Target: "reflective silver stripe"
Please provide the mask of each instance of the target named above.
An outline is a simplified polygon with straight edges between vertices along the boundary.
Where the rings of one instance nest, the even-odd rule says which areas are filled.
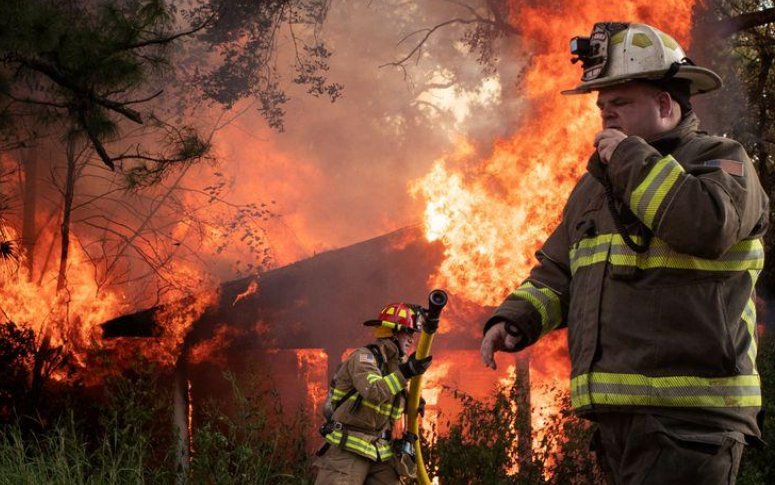
[[[630,249],[619,234],[603,234],[593,238],[586,239],[570,250],[571,271],[574,275],[580,268],[608,261],[613,266],[626,266],[647,269],[665,268],[704,271],[745,271],[762,269],[764,264],[764,248],[761,239],[744,240],[738,243],[717,259],[706,259],[692,256],[674,251],[660,238],[653,238],[647,252],[639,254]],[[642,238],[634,236],[635,242],[642,242]]]
[[[670,154],[656,162],[646,177],[633,191],[630,198],[630,206],[634,212],[649,228],[653,228],[654,219],[667,194],[677,182],[681,173],[686,172],[683,168]]]
[[[760,380],[758,375],[747,375],[722,378],[705,378],[690,376],[652,377],[635,374],[627,374],[595,372],[574,377],[571,381],[571,398],[573,407],[578,408],[593,405],[626,405],[688,407],[738,407],[761,406]]]
[[[757,353],[756,334],[756,314],[755,303],[753,299],[749,299],[740,318],[745,324],[745,325],[749,340],[749,344],[747,354],[753,366],[754,371],[756,372],[756,357]]]
[[[559,297],[555,292],[548,288],[539,288],[535,286],[530,282],[526,282],[513,292],[511,296],[528,301],[538,312],[541,316],[542,330],[542,334],[546,333],[560,325],[562,322],[562,312]]]
[[[602,234],[592,238],[584,239],[571,248],[569,254],[572,275],[580,268],[607,261],[608,255],[614,236],[613,234]]]

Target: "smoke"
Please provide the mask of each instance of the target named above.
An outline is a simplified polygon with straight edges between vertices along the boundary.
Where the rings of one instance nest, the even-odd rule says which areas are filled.
[[[418,59],[406,62],[406,73],[395,67],[382,65],[405,55],[420,41],[421,35],[410,36],[402,45],[395,45],[407,34],[468,13],[445,0],[413,3],[337,1],[331,7],[322,35],[335,54],[330,60],[329,79],[344,84],[344,95],[334,103],[306,95],[301,89],[291,90],[286,117],[286,132],[279,134],[269,131],[254,109],[250,109],[218,133],[215,141],[224,160],[222,169],[235,178],[233,189],[236,200],[247,201],[256,197],[276,201],[275,211],[281,216],[268,230],[278,265],[318,252],[366,239],[422,221],[423,202],[409,197],[407,183],[428,172],[433,161],[452,149],[461,136],[486,148],[494,137],[505,136],[514,126],[520,111],[520,99],[511,92],[518,78],[520,61],[506,59],[495,74],[483,74],[474,54],[466,53],[460,41],[464,30],[459,25],[441,29],[428,39]],[[282,58],[290,62],[293,46],[285,43]]]

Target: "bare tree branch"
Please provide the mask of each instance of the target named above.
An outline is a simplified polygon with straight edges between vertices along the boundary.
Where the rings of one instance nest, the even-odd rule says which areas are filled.
[[[745,13],[715,22],[712,26],[719,37],[723,38],[728,37],[736,33],[775,22],[775,6],[758,11]]]

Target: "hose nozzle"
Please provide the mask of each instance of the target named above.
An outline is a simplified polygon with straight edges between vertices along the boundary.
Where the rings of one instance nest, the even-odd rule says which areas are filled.
[[[436,289],[431,291],[428,298],[429,302],[428,310],[425,324],[423,328],[424,331],[429,334],[433,334],[438,329],[439,317],[442,310],[448,302],[448,296],[444,290]]]

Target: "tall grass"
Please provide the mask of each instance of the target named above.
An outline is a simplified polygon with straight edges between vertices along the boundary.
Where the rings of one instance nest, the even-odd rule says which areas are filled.
[[[0,434],[0,484],[57,484],[68,485],[91,484],[104,484],[109,485],[146,483],[144,463],[146,452],[141,441],[127,440],[117,444],[109,435],[95,447],[85,441],[82,434],[77,431],[74,421],[70,419],[61,423],[44,434],[31,434],[23,435],[21,427],[17,425],[10,426]],[[153,483],[168,483],[154,480]]]
[[[283,419],[281,399],[275,396],[242,393],[233,374],[224,374],[232,386],[232,395],[206,404],[198,415],[193,439],[194,449],[187,477],[177,476],[175,468],[175,437],[167,379],[152,367],[136,369],[133,375],[110,379],[106,384],[104,402],[85,412],[73,405],[53,426],[40,423],[31,427],[29,420],[20,420],[0,427],[0,485],[35,484],[89,485],[176,484],[181,477],[193,484],[257,484],[261,485],[294,484],[304,485],[311,482],[306,436],[309,420],[300,413],[289,420]]]

